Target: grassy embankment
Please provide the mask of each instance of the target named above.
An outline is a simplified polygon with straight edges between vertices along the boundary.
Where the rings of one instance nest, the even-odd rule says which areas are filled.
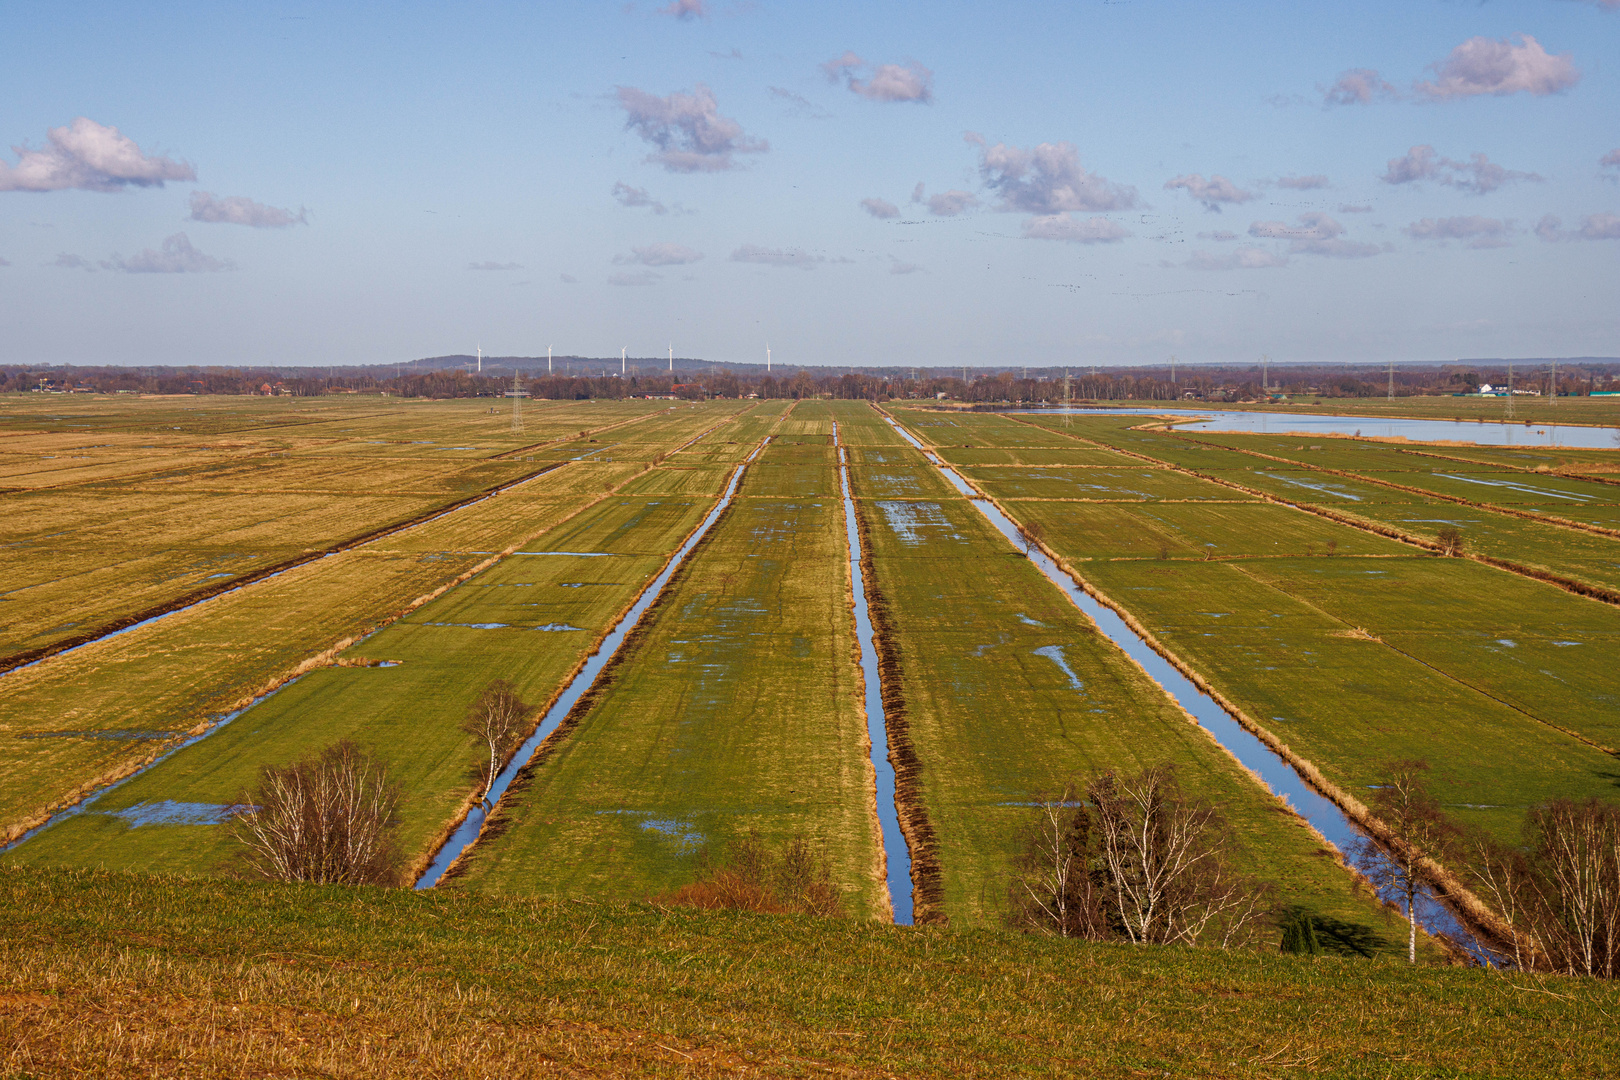
[[[479,402],[372,402],[343,409],[305,407],[290,400],[203,399],[183,410],[167,399],[48,403],[37,400],[0,402],[0,499],[8,510],[14,540],[0,553],[0,579],[6,582],[5,602],[0,605],[0,660],[82,638],[182,599],[230,586],[244,577],[423,516],[545,467],[545,443],[647,416],[651,403],[588,410],[573,403],[538,404],[524,434],[513,434]]]
[[[1614,692],[1588,659],[1620,642],[1620,621],[1610,607],[1467,561],[1437,559],[1417,549],[1278,505],[1229,503],[1232,490],[1206,483],[1203,503],[1142,500],[1146,484],[1126,485],[1117,503],[1027,497],[1029,474],[1048,470],[979,467],[963,470],[1017,519],[1044,524],[1049,547],[1251,718],[1353,796],[1378,780],[1383,762],[1405,756],[1433,763],[1432,785],[1455,816],[1513,838],[1528,805],[1559,796],[1611,795],[1615,758],[1583,740],[1614,746]],[[1054,430],[1105,440],[1117,437],[1109,421],[1041,419]],[[973,418],[981,435],[993,438],[1006,417]],[[1128,470],[1111,467],[1067,470],[1081,475]],[[1329,540],[1338,546],[1334,558],[1324,558]]]
[[[1341,928],[1340,948],[1387,949],[1397,944],[1368,893],[1338,863],[1319,837],[1266,791],[946,482],[921,454],[905,445],[852,449],[852,482],[866,526],[874,583],[883,600],[906,728],[921,764],[921,797],[936,840],[940,877],[936,901],[956,924],[996,925],[1005,917],[1012,860],[1035,812],[1030,802],[1096,770],[1130,771],[1169,762],[1187,789],[1220,805],[1239,836],[1246,868],[1278,886],[1280,904],[1308,909],[1324,924]]]
[[[359,636],[412,609],[456,581],[490,565],[605,497],[603,489],[641,475],[646,463],[581,461],[462,510],[264,581],[133,631],[5,676],[5,694],[0,697],[0,825],[13,832],[39,819],[41,811],[148,761],[187,732],[196,731],[302,670],[330,662]],[[620,452],[649,458],[725,419],[730,410],[692,414],[663,434],[664,444],[625,445]]]
[[[625,1075],[1068,1076],[1602,1077],[1620,1075],[1620,987],[1596,982],[1324,957],[1084,945],[989,930],[898,928],[868,921],[696,913],[637,905],[546,901],[451,892],[326,888],[0,869],[0,1076],[528,1075]]]
[[[511,791],[450,889],[484,892],[637,899],[690,882],[699,875],[697,853],[706,845],[718,853],[728,839],[756,829],[769,845],[801,833],[823,852],[851,913],[869,918],[888,915],[849,595],[849,571],[833,450],[826,435],[780,434],[805,423],[791,418],[747,471],[735,500],[690,556],[594,688]]]

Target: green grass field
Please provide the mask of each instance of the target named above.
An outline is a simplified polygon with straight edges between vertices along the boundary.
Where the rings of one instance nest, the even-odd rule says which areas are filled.
[[[1159,763],[1171,763],[1187,788],[1219,804],[1241,836],[1247,867],[1279,886],[1284,902],[1361,929],[1375,949],[1393,947],[1367,894],[1358,891],[1316,836],[1249,775],[962,498],[898,501],[875,496],[857,482],[856,493],[868,524],[876,582],[892,620],[906,721],[921,767],[922,801],[937,839],[945,914],[957,924],[995,926],[1004,920],[1014,857],[1040,797],[1060,794],[1066,784],[1107,768],[1130,772]],[[907,449],[916,466],[926,466],[922,455]]]
[[[1260,504],[1211,507],[1190,503],[1155,505],[1021,498],[1026,488],[986,477],[1026,469],[979,467],[964,470],[1016,518],[1045,526],[1048,545],[1238,706],[1349,793],[1365,792],[1389,759],[1422,757],[1434,764],[1434,788],[1458,820],[1482,824],[1504,838],[1516,837],[1527,807],[1554,797],[1613,796],[1620,771],[1610,750],[1620,747],[1616,696],[1604,664],[1593,662],[1620,644],[1620,611],[1469,560],[1438,559],[1413,547],[1286,507]],[[1212,455],[1244,456],[1226,446],[1123,429],[1119,417],[1076,418],[1068,433],[1170,458],[1203,472],[1259,488],[1259,472],[1209,467]],[[1367,501],[1386,490],[1313,471],[1292,474],[1362,498],[1353,513],[1374,518]],[[1336,451],[1390,468],[1410,458],[1381,447],[1349,444]],[[994,441],[996,421],[1028,431],[1029,423],[995,416],[977,418],[980,438]],[[1277,448],[1273,436],[1227,436],[1225,444]],[[1423,514],[1415,498],[1401,512],[1381,506],[1388,519]],[[1041,417],[1055,444],[1065,431],[1059,418]],[[1211,496],[1228,489],[1181,472],[1185,484],[1203,484]]]
[[[451,888],[486,892],[638,899],[697,879],[698,853],[707,846],[718,855],[727,840],[757,830],[771,845],[799,833],[824,853],[851,915],[888,917],[849,597],[848,556],[833,451],[822,435],[779,435],[748,469],[737,497],[666,588],[664,595],[598,682],[598,696],[516,785]]]

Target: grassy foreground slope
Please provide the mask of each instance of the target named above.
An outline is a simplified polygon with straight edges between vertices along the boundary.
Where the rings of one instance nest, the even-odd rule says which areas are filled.
[[[364,890],[0,869],[0,1076],[498,1076],[617,1075],[1072,1076],[1599,1077],[1620,1075],[1620,985],[1336,958],[1082,945],[992,931],[898,928],[867,921],[693,913],[642,906],[510,899],[438,891]]]

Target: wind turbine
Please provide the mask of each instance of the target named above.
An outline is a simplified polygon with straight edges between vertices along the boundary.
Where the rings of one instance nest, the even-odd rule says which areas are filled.
[[[668,370],[672,375],[673,369],[673,356],[672,341],[669,345]]]
[[[552,374],[553,369],[552,352],[552,346],[548,344],[548,376]]]
[[[481,343],[477,350],[478,355],[477,364],[477,373],[481,374]]]
[[[623,377],[625,373],[627,347],[621,347],[621,377]]]
[[[767,374],[771,374],[771,350],[767,341]]]

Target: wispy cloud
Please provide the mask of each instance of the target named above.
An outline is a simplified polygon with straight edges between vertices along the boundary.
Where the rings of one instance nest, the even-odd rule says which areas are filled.
[[[1612,181],[1620,180],[1620,147],[1609,152],[1599,159],[1600,171],[1600,177]],[[1620,6],[1620,0],[1615,0],[1616,4]]]
[[[54,260],[48,265],[64,269],[80,269],[90,272],[95,272],[96,268],[94,263],[80,255],[66,252],[58,254]]]
[[[833,115],[803,96],[785,88],[771,85],[767,90],[771,95],[789,106],[788,114],[796,117],[819,120],[829,118]]]
[[[565,272],[559,275],[559,279],[562,283],[569,284],[575,284],[579,283],[579,279],[573,275]]]
[[[209,273],[236,270],[235,264],[229,260],[222,260],[201,252],[193,246],[184,232],[166,238],[159,249],[145,248],[126,259],[116,254],[101,264],[102,268],[130,273],[175,274],[184,273]]]
[[[872,216],[879,219],[892,219],[899,217],[899,209],[896,205],[881,198],[874,197],[861,200],[861,206]]]
[[[1514,41],[1477,36],[1457,46],[1445,60],[1431,65],[1437,76],[1434,81],[1417,81],[1412,89],[1420,96],[1432,100],[1444,100],[1483,95],[1505,96],[1524,92],[1538,97],[1558,93],[1573,87],[1582,78],[1569,54],[1549,55],[1533,36],[1518,33]]]
[[[690,20],[706,18],[708,14],[707,6],[704,0],[673,0],[668,5],[657,9],[658,14],[668,15],[681,20]]]
[[[514,262],[502,263],[490,261],[469,263],[465,269],[472,271],[511,271],[522,269],[522,265]]]
[[[615,256],[614,262],[622,264],[639,264],[649,266],[666,266],[691,264],[701,260],[704,256],[698,251],[676,243],[656,243],[651,245],[640,247],[633,247],[630,255]]]
[[[1289,261],[1286,255],[1251,246],[1243,246],[1226,255],[1216,255],[1201,251],[1195,252],[1184,265],[1191,270],[1218,271],[1238,269],[1262,269],[1286,266]]]
[[[830,81],[843,80],[849,90],[868,100],[884,102],[910,102],[926,104],[932,102],[931,86],[933,75],[931,70],[914,61],[904,64],[870,64],[852,51],[846,51],[843,55],[819,65]],[[868,73],[866,78],[858,77],[859,72]]]
[[[971,192],[955,189],[925,197],[920,183],[913,194],[912,201],[924,203],[935,216],[954,217],[978,205],[979,199]]]
[[[12,148],[19,158],[15,166],[0,161],[0,191],[26,191],[41,192],[70,189],[110,192],[130,186],[161,186],[168,181],[195,181],[196,173],[192,164],[145,152],[116,128],[79,116],[66,126],[48,129],[46,147],[31,150],[27,145]]]
[[[209,192],[194,190],[189,199],[189,220],[210,223],[226,223],[258,228],[278,228],[307,223],[307,209],[301,208],[295,215],[291,210],[264,205],[242,196],[220,198]]]
[[[1585,216],[1577,230],[1563,231],[1561,219],[1551,214],[1544,216],[1535,227],[1535,234],[1542,240],[1548,242],[1562,242],[1596,240],[1620,240],[1620,215],[1605,212]]]
[[[1220,212],[1223,204],[1240,204],[1254,198],[1253,193],[1239,188],[1229,179],[1220,175],[1212,175],[1207,181],[1201,174],[1189,174],[1173,178],[1164,185],[1167,190],[1184,189],[1209,212]]]
[[[1332,86],[1324,90],[1324,104],[1329,106],[1342,105],[1369,104],[1375,100],[1399,97],[1399,91],[1391,84],[1382,78],[1376,70],[1362,68],[1343,71]]]
[[[891,256],[889,273],[893,275],[906,275],[924,272],[924,268],[919,265],[901,261],[897,258]]]
[[[990,146],[982,136],[970,132],[964,138],[980,147],[980,173],[986,186],[1001,197],[998,209],[1047,215],[1070,211],[1100,212],[1130,209],[1138,205],[1137,192],[1133,187],[1117,184],[1087,171],[1079,164],[1077,148],[1068,142],[1044,143],[1027,150],[1001,143]]]
[[[634,272],[614,272],[608,276],[607,281],[610,285],[625,287],[635,287],[650,286],[661,280],[661,276],[649,270]]]
[[[767,141],[747,136],[738,122],[720,115],[714,94],[706,85],[698,83],[690,93],[676,92],[662,98],[633,87],[617,87],[618,104],[626,111],[626,128],[635,132],[657,150],[645,160],[664,166],[670,172],[714,172],[737,168],[732,155],[742,153],[762,153],[769,149]]]
[[[1098,216],[1079,220],[1066,213],[1060,213],[1033,217],[1025,220],[1022,225],[1023,238],[1060,241],[1087,245],[1118,242],[1131,235],[1127,229],[1108,219]]]
[[[1238,234],[1230,231],[1222,230],[1217,230],[1210,232],[1201,232],[1196,235],[1198,239],[1220,242],[1226,242],[1233,241],[1238,239]]]
[[[1438,156],[1431,145],[1412,146],[1405,156],[1388,160],[1386,172],[1381,178],[1385,183],[1393,185],[1430,181],[1474,194],[1482,195],[1495,191],[1509,183],[1520,181],[1542,182],[1544,178],[1538,174],[1507,169],[1490,161],[1484,153],[1474,153],[1466,163]]]
[[[1297,217],[1295,225],[1277,221],[1255,221],[1248,229],[1249,236],[1261,239],[1288,240],[1290,254],[1310,254],[1333,258],[1360,258],[1378,255],[1382,249],[1377,245],[1354,242],[1344,238],[1345,228],[1324,212],[1308,212]]]
[[[1276,182],[1277,186],[1287,189],[1296,190],[1309,190],[1324,189],[1331,186],[1328,176],[1320,174],[1314,174],[1303,176],[1287,176],[1279,178]]]
[[[828,260],[823,256],[810,254],[798,248],[782,249],[773,249],[751,244],[743,244],[730,254],[730,261],[809,270]]]
[[[1402,231],[1412,239],[1444,242],[1449,241],[1463,241],[1468,248],[1481,249],[1507,246],[1514,229],[1511,221],[1478,216],[1460,216],[1445,218],[1425,218],[1407,225]]]
[[[621,181],[615,183],[611,193],[616,202],[627,208],[649,208],[654,214],[662,215],[668,213],[668,206],[651,197],[647,189],[633,187]]]
[[[1370,205],[1341,204],[1337,209],[1339,213],[1354,214],[1363,214],[1373,212],[1373,207]]]

